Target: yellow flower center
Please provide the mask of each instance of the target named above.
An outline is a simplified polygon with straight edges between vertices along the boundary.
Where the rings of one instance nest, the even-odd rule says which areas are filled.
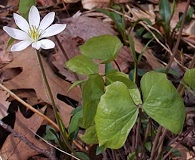
[[[40,33],[37,27],[35,26],[31,26],[29,29],[28,34],[29,32],[29,35],[33,41],[37,41],[39,39],[40,35]]]

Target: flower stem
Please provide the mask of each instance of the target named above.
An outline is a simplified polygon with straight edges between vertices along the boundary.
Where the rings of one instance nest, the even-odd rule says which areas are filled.
[[[57,108],[54,100],[52,92],[47,79],[45,71],[43,65],[42,61],[41,56],[38,50],[36,50],[37,52],[37,56],[40,67],[44,82],[46,86],[47,91],[52,104],[53,110],[57,124],[58,124],[60,133],[63,141],[71,152],[76,156],[78,156],[77,154],[72,148],[68,141],[68,139],[66,131],[63,127],[65,126],[61,125],[61,117],[60,119],[59,115],[57,111]]]

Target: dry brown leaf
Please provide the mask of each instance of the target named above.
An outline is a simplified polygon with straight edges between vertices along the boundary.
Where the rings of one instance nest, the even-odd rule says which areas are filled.
[[[123,46],[120,50],[118,56],[116,57],[116,61],[121,71],[125,73],[129,73],[129,71],[130,67],[134,65],[134,61],[132,55],[132,54],[127,46]],[[117,68],[116,66],[115,68]]]
[[[82,0],[82,4],[84,9],[86,9],[90,10],[97,7],[98,8],[100,8],[108,6],[110,2],[110,0]]]
[[[38,98],[39,99],[44,102],[51,104],[51,102],[47,95],[47,92],[45,87],[37,59],[36,51],[30,47],[25,50],[21,52],[14,53],[14,60],[4,68],[14,68],[19,67],[23,69],[21,73],[12,79],[8,81],[4,82],[4,84],[7,88],[11,90],[26,89],[34,89]],[[54,97],[55,102],[59,111],[61,115],[62,119],[66,126],[68,125],[70,117],[70,112],[72,111],[72,107],[61,101],[57,98],[58,93],[59,94],[64,95],[73,99],[77,101],[79,101],[81,97],[81,93],[79,89],[77,87],[73,89],[69,92],[67,93],[68,90],[71,84],[65,81],[60,78],[55,74],[53,72],[47,62],[42,58],[47,77]]]
[[[35,133],[41,125],[43,121],[43,117],[42,119],[39,115],[35,114],[30,118],[28,119],[24,118],[20,111],[19,111],[17,112],[16,113],[16,119],[14,127],[14,130],[18,133],[25,136],[28,140],[38,147],[42,149],[50,151],[49,150],[49,146],[45,143],[43,141],[39,140],[36,139],[35,136],[29,129],[33,130]],[[13,136],[15,135],[10,134],[7,138],[2,147],[0,151],[0,154],[3,160],[8,160],[6,159],[13,160],[23,160],[27,159],[32,156],[39,154],[34,150],[32,149],[22,141],[16,137]],[[45,108],[41,110],[42,112],[46,109]]]
[[[144,11],[139,8],[133,7],[134,8],[129,8],[129,12],[133,15],[133,20],[136,21],[140,19],[149,19],[152,23],[153,25],[155,22],[155,20],[156,16],[154,12],[154,8],[153,5],[150,5],[146,4],[141,6],[145,9]]]
[[[62,22],[63,23],[67,24],[67,27],[64,33],[65,34],[72,38],[79,37],[83,39],[85,41],[92,37],[106,34],[115,35],[117,35],[117,32],[115,32],[111,25],[107,23],[101,22],[103,21],[97,18],[92,18],[85,16],[79,16],[73,18],[63,19]]]
[[[10,104],[9,100],[8,102],[7,99],[9,96],[9,95],[6,91],[0,90],[0,119],[5,118],[3,117],[7,116],[8,113],[7,112],[8,108]]]

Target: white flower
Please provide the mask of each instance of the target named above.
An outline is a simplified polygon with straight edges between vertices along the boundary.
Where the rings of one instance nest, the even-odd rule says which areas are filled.
[[[21,16],[15,13],[14,13],[13,17],[15,21],[15,22],[19,29],[12,28],[10,27],[4,26],[3,29],[7,34],[13,38],[21,41],[15,44],[11,47],[11,51],[19,51],[23,50],[32,44],[32,47],[37,49],[37,50],[41,48],[45,49],[49,49],[54,48],[55,45],[54,42],[48,39],[43,39],[57,34],[61,32],[66,28],[66,24],[55,24],[51,25],[53,22],[55,17],[55,13],[53,12],[48,13],[42,20],[40,23],[40,15],[37,8],[34,6],[32,6],[29,12],[28,18],[28,22]]]

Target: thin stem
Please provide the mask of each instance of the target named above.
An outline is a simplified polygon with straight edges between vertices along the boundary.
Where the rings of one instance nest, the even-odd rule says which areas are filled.
[[[140,138],[139,140],[140,134],[141,125],[142,113],[141,108],[139,108],[139,115],[137,127],[136,132],[136,145],[135,143],[136,155],[137,159],[138,159],[139,145]]]
[[[132,137],[131,135],[132,139],[132,152],[135,152],[135,146],[136,140],[135,136],[136,130],[136,123],[133,127],[132,132]]]
[[[11,96],[26,107],[32,111],[40,116],[50,124],[57,130],[59,130],[59,128],[57,124],[53,122],[53,121],[43,114],[33,107],[24,101],[11,91],[3,85],[0,83],[0,87],[8,93],[11,95],[9,96]]]
[[[149,131],[151,127],[150,118],[149,121],[147,125],[144,138],[143,143],[143,150],[140,157],[141,158],[143,159],[143,156],[145,160],[146,159],[145,156],[144,152],[145,154],[145,147],[144,147],[146,143],[149,132]]]
[[[156,160],[158,160],[160,156],[162,153],[161,154],[162,150],[162,145],[167,132],[167,129],[164,129],[162,135],[159,140],[158,146],[155,148],[158,150],[158,154]]]
[[[44,82],[46,86],[47,91],[49,95],[49,97],[51,101],[55,117],[57,123],[59,127],[59,129],[62,139],[70,151],[76,156],[78,156],[77,154],[72,148],[68,141],[67,133],[63,133],[66,132],[62,126],[60,120],[61,119],[57,117],[59,117],[57,112],[57,108],[53,97],[52,92],[47,79],[45,71],[43,65],[41,58],[41,56],[38,50],[36,50],[37,52],[37,56],[40,67]]]
[[[190,0],[188,0],[186,6],[183,16],[181,26],[180,28],[178,37],[175,45],[173,49],[173,55],[172,55],[170,60],[166,68],[165,74],[166,73],[167,74],[168,73],[170,68],[171,68],[171,65],[177,53],[178,48],[180,43],[181,38],[183,29],[184,28],[185,20],[187,14],[188,8],[190,4]]]
[[[158,130],[153,143],[151,154],[151,159],[154,159],[156,148],[157,147],[159,138],[162,130],[162,126],[159,126]]]

